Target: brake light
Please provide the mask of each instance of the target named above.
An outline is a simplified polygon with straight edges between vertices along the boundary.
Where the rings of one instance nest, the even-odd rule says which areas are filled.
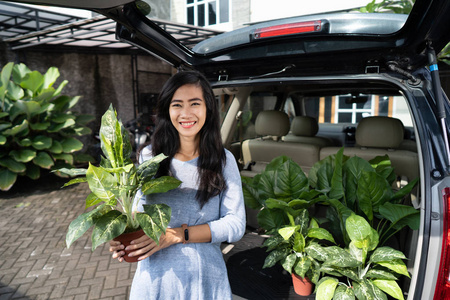
[[[443,224],[443,238],[439,271],[436,286],[434,298],[436,300],[446,299],[450,299],[450,234],[450,188],[448,187],[443,190],[443,205],[444,209]]]
[[[256,29],[253,33],[253,39],[259,39],[280,36],[302,33],[320,32],[322,29],[322,20],[315,20],[317,21],[299,22],[295,23],[278,25],[261,28]]]

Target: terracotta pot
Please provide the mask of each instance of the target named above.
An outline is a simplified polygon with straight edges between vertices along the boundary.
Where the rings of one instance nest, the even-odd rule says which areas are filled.
[[[307,277],[303,278],[293,273],[292,274],[292,279],[295,293],[302,296],[308,296],[312,294],[314,285]]]
[[[126,233],[124,233],[113,239],[116,241],[120,241],[125,247],[129,246],[131,241],[137,239],[145,234],[143,230],[141,228],[140,230],[132,232]],[[139,256],[133,257],[129,257],[128,254],[133,251],[125,251],[126,254],[123,257],[126,262],[137,262]]]

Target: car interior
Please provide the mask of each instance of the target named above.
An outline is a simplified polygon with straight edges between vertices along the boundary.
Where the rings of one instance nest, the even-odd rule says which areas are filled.
[[[344,146],[344,155],[351,156],[355,155],[367,160],[380,156],[388,155],[398,179],[394,184],[398,188],[420,176],[420,165],[418,153],[418,144],[408,103],[404,96],[398,89],[387,86],[382,87],[373,82],[366,85],[359,83],[352,86],[339,83],[332,85],[317,84],[303,85],[273,85],[219,89],[215,91],[221,102],[224,114],[222,132],[225,145],[234,155],[240,166],[242,176],[252,177],[261,172],[275,157],[286,155],[299,164],[306,175],[314,164],[330,155],[335,154]],[[408,257],[415,257],[415,247],[409,247],[417,241],[418,232],[406,229],[397,245]],[[249,230],[258,231],[257,212],[247,207],[247,223]],[[409,204],[419,209],[419,183],[408,200]],[[412,269],[414,260],[410,260],[408,268]]]

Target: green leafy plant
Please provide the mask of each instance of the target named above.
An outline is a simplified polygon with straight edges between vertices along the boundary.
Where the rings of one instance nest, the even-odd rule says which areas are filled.
[[[88,182],[91,192],[86,199],[86,208],[95,207],[95,208],[78,216],[70,225],[66,237],[67,248],[90,228],[94,226],[92,233],[92,251],[101,244],[111,240],[125,232],[131,232],[142,228],[146,235],[158,243],[161,235],[166,229],[170,221],[171,208],[163,204],[144,205],[144,212],[140,213],[136,211],[137,202],[134,198],[140,189],[144,195],[155,193],[164,193],[179,186],[181,182],[173,177],[167,176],[154,178],[159,167],[159,163],[167,157],[162,154],[158,155],[136,167],[130,158],[132,149],[128,132],[117,118],[117,114],[111,105],[102,117],[100,130],[101,146],[104,155],[98,167],[89,164],[88,169],[60,169],[59,171],[72,176],[79,175],[84,176],[73,179],[63,186],[66,186],[82,182]]]
[[[294,210],[287,204],[280,206],[278,204],[279,209],[284,211],[290,220],[290,224],[280,228],[270,237],[265,241],[263,246],[268,248],[269,255],[266,258],[263,268],[268,268],[273,266],[279,262],[285,270],[292,274],[293,272],[303,278],[308,277],[313,283],[317,283],[320,277],[320,263],[315,259],[309,255],[307,251],[314,251],[319,245],[319,240],[325,240],[335,244],[333,237],[326,229],[320,228],[317,222],[313,217],[311,220],[307,209]]]
[[[308,179],[300,166],[291,159],[286,156],[279,156],[271,161],[261,173],[252,178],[242,176],[242,181],[245,205],[260,212],[257,215],[259,225],[269,233],[272,233],[284,226],[292,224],[286,212],[287,207],[293,210],[297,210],[309,207],[322,199],[317,197],[322,193],[310,189]]]
[[[420,212],[410,205],[401,204],[405,197],[409,195],[417,183],[416,178],[397,191],[392,188],[396,177],[388,156],[377,157],[369,162],[357,156],[352,157],[344,156],[342,147],[338,153],[316,163],[309,173],[309,182],[312,188],[325,195],[327,199],[321,202],[329,206],[327,217],[330,221],[330,230],[335,238],[346,245],[351,241],[345,231],[345,220],[353,213],[364,217],[377,231],[380,237],[380,244],[384,245],[390,238],[406,226],[414,230],[418,229],[420,222]]]
[[[402,291],[397,282],[398,278],[402,275],[410,277],[406,266],[402,260],[407,258],[402,252],[389,247],[383,247],[379,246],[379,237],[377,232],[364,218],[353,213],[346,220],[346,232],[351,241],[346,249],[337,246],[323,247],[318,246],[313,249],[307,249],[308,254],[318,261],[323,261],[320,271],[326,274],[316,285],[316,299],[320,300],[343,299],[358,299],[362,300],[371,299],[387,299],[387,294],[396,299],[404,299]]]
[[[72,97],[60,94],[68,82],[64,81],[56,88],[52,87],[60,74],[56,67],[49,68],[45,74],[33,71],[23,64],[15,64],[11,62],[4,66],[1,72],[0,83],[0,190],[7,191],[14,185],[19,176],[27,176],[32,179],[38,179],[41,174],[41,169],[55,169],[73,166],[75,159],[74,152],[81,150],[83,145],[76,137],[92,133],[86,124],[93,120],[93,116],[78,114],[70,110],[78,103],[79,96]]]
[[[309,218],[308,208],[327,197],[318,197],[321,193],[310,189],[308,179],[298,164],[286,156],[279,156],[270,162],[261,173],[252,178],[242,177],[245,204],[249,207],[259,210],[257,217],[259,225],[271,236],[265,241],[264,245],[269,253],[265,260],[264,268],[272,267],[279,262],[289,273],[293,272],[301,277],[308,277],[313,283],[317,282],[320,274],[318,262],[308,256],[305,250],[308,247],[313,247],[320,240],[327,240],[334,243],[334,239],[328,231],[319,227],[317,221]]]

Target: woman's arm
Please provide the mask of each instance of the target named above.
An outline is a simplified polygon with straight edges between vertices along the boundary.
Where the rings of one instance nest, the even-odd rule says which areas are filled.
[[[120,262],[124,259],[121,257],[125,254],[124,250],[136,250],[128,254],[130,257],[135,256],[139,256],[138,260],[142,260],[152,255],[160,250],[175,244],[183,242],[184,230],[180,227],[176,228],[169,228],[166,230],[166,234],[161,235],[160,240],[158,245],[151,239],[147,235],[143,235],[141,238],[131,241],[131,244],[125,249],[123,245],[119,242],[114,241],[110,241],[110,252],[113,252],[113,258],[117,258]],[[197,225],[188,227],[189,233],[189,238],[188,243],[204,243],[211,242],[211,232],[208,224],[201,225]]]

